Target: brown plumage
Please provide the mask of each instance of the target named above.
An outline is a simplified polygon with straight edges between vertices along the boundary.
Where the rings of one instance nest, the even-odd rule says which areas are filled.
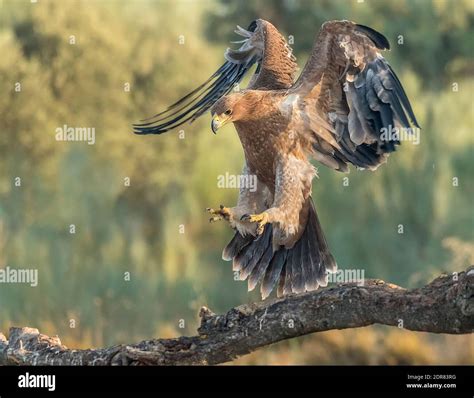
[[[236,206],[231,208],[209,209],[216,219],[227,219],[237,233],[224,250],[222,258],[233,261],[233,270],[239,272],[242,280],[247,279],[250,291],[260,282],[263,299],[278,285],[277,295],[313,290],[327,284],[327,273],[336,271],[337,266],[329,250],[311,198],[311,185],[316,172],[309,159],[313,158],[324,165],[338,171],[347,172],[349,163],[361,169],[375,170],[400,143],[397,138],[381,133],[392,127],[411,128],[418,125],[407,97],[397,77],[379,51],[390,48],[387,38],[372,29],[349,21],[333,21],[324,23],[316,39],[311,54],[298,80],[294,82],[297,66],[290,47],[272,24],[263,20],[256,20],[245,30],[239,27],[235,32],[246,38],[238,50],[226,50],[226,62],[209,80],[181,100],[147,122],[134,126],[137,134],[162,133],[199,116],[210,108],[212,116],[212,128],[214,132],[225,123],[233,122],[245,153],[243,174],[256,175],[258,183],[256,191],[242,188]],[[245,90],[230,92],[255,62],[258,69]]]

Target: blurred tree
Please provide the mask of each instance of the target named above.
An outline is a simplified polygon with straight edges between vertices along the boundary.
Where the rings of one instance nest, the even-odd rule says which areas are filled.
[[[0,285],[0,329],[5,329],[12,324],[35,324],[47,333],[60,333],[69,345],[99,345],[149,337],[165,330],[188,334],[195,325],[196,307],[205,304],[219,312],[245,301],[258,300],[258,295],[247,294],[245,283],[234,282],[231,267],[220,260],[220,252],[232,233],[226,225],[208,225],[204,207],[235,203],[238,191],[217,189],[217,175],[241,172],[243,154],[232,125],[217,136],[210,134],[207,117],[183,128],[184,138],[177,131],[158,137],[135,137],[131,132],[131,122],[154,114],[205,80],[223,62],[223,53],[236,23],[245,26],[256,17],[269,19],[286,34],[294,36],[294,45],[301,67],[322,21],[338,18],[352,19],[380,30],[388,36],[394,49],[387,55],[404,82],[422,127],[421,145],[406,143],[375,173],[353,171],[345,176],[320,167],[320,179],[315,182],[313,194],[330,244],[341,268],[364,267],[367,277],[381,277],[405,285],[413,274],[425,275],[425,270],[449,268],[450,258],[440,241],[449,236],[469,251],[474,238],[474,214],[469,210],[474,192],[472,181],[473,165],[472,52],[473,6],[471,1],[292,1],[159,1],[109,2],[41,0],[36,3],[4,0],[0,6],[0,80],[0,266],[37,267],[41,275],[39,287]],[[96,144],[56,142],[54,129],[62,125],[95,127]],[[69,234],[69,225],[76,224],[76,234]],[[116,336],[115,341],[102,341],[104,336]],[[130,282],[124,280],[125,272],[130,272]],[[401,33],[405,44],[396,44]],[[396,232],[401,223],[405,233]],[[365,203],[355,209],[353,203]]]

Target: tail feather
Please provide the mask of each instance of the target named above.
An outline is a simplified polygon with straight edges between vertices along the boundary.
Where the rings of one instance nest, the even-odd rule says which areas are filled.
[[[315,290],[319,287],[318,278],[318,274],[321,260],[317,245],[314,239],[309,238],[308,241],[309,261],[310,260],[308,273],[308,277],[305,283],[306,290],[309,291]],[[313,223],[309,219],[307,229],[309,237],[316,237],[313,227]]]
[[[320,286],[326,286],[328,281],[328,273],[336,272],[337,265],[330,251],[321,226],[312,200],[309,198],[310,203],[308,207],[308,220],[302,235],[292,248],[288,249],[281,247],[274,251],[272,239],[273,229],[271,224],[266,226],[263,235],[257,238],[250,236],[243,237],[238,231],[224,250],[223,258],[233,260],[233,269],[239,271],[241,280],[248,279],[248,291],[253,290],[257,284],[261,283],[260,291],[263,299],[269,296],[272,290],[277,286],[277,293],[278,297],[289,294],[315,290]]]
[[[313,227],[319,247],[319,252],[321,256],[320,271],[324,267],[329,273],[333,273],[337,271],[337,264],[334,258],[331,253],[323,232],[322,228],[313,203],[311,203],[311,210],[312,216],[309,218],[313,226]]]
[[[293,253],[291,268],[292,269],[291,276],[291,287],[293,293],[299,293],[304,292],[305,288],[305,282],[303,278],[302,265],[302,238],[292,247]]]
[[[292,275],[292,267],[294,252],[294,250],[289,250],[287,257],[287,262],[285,265],[284,271],[285,275],[285,280],[283,288],[283,296],[288,295],[292,293],[292,287],[291,283]]]
[[[261,259],[265,252],[266,248],[270,245],[272,233],[272,225],[265,229],[263,236],[256,239],[249,245],[244,247],[240,253],[236,257],[234,261],[238,266],[234,266],[234,270],[240,271],[240,279],[244,280],[251,274],[255,267]]]
[[[252,291],[261,280],[263,277],[274,255],[273,248],[272,244],[269,244],[266,249],[264,254],[256,266],[251,273],[248,279],[248,291]]]
[[[278,297],[282,297],[284,294],[284,288],[286,280],[286,267],[283,267],[280,277],[277,290],[277,295]],[[288,251],[287,256],[287,262],[290,252],[290,251]]]
[[[243,237],[240,233],[236,233],[232,239],[227,245],[224,249],[222,255],[223,260],[227,261],[231,261],[242,249],[244,247],[249,244],[253,241],[253,237],[248,235]]]
[[[301,242],[301,261],[302,275],[304,284],[303,291],[308,290],[309,282],[311,278],[312,270],[312,265],[310,253],[310,250],[308,234],[309,228],[305,228],[305,230],[300,240]]]
[[[277,251],[273,257],[265,274],[261,286],[261,294],[263,300],[268,297],[279,279],[283,268],[286,262],[288,250],[286,249],[282,249]]]

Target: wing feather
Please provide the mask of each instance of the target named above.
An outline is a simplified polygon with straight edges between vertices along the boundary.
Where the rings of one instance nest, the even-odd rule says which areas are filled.
[[[147,134],[161,134],[174,129],[187,122],[191,123],[208,111],[215,102],[232,91],[252,69],[255,64],[257,64],[254,76],[250,82],[248,88],[257,89],[278,89],[290,87],[293,83],[293,76],[297,69],[297,65],[291,49],[273,25],[268,22],[259,19],[251,23],[247,30],[238,26],[235,32],[245,38],[239,42],[243,44],[237,49],[227,49],[224,54],[225,63],[203,83],[163,111],[153,116],[133,125],[134,133],[142,135]]]
[[[371,28],[348,21],[330,21],[323,25],[315,41],[312,53],[300,77],[288,94],[298,97],[297,106],[306,117],[299,118],[292,130],[301,131],[316,143],[310,149],[310,155],[337,170],[345,171],[340,162],[332,163],[325,160],[324,156],[328,151],[318,144],[321,139],[329,143],[335,148],[334,157],[362,168],[374,169],[386,161],[387,156],[400,144],[399,137],[382,134],[396,128],[405,128],[409,134],[419,126],[408,98],[396,74],[379,51],[391,48],[389,42],[383,35]],[[330,124],[329,128],[324,123],[320,123],[321,118]],[[335,146],[333,140],[337,142]]]

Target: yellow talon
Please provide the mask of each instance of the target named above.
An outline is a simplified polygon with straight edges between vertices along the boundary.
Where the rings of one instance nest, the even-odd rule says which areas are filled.
[[[268,214],[264,212],[259,214],[249,215],[247,214],[242,216],[241,219],[243,221],[247,221],[253,223],[257,223],[257,227],[256,231],[257,235],[261,235],[263,233],[265,225],[268,221]]]
[[[250,216],[248,221],[253,222],[262,222],[264,220],[264,216],[262,214],[258,214],[256,215],[252,215]]]
[[[218,221],[223,219],[228,221],[229,220],[231,215],[230,210],[222,205],[220,205],[220,208],[216,210],[217,209],[210,208],[206,208],[206,211],[210,214],[214,216],[208,221],[213,222]]]

